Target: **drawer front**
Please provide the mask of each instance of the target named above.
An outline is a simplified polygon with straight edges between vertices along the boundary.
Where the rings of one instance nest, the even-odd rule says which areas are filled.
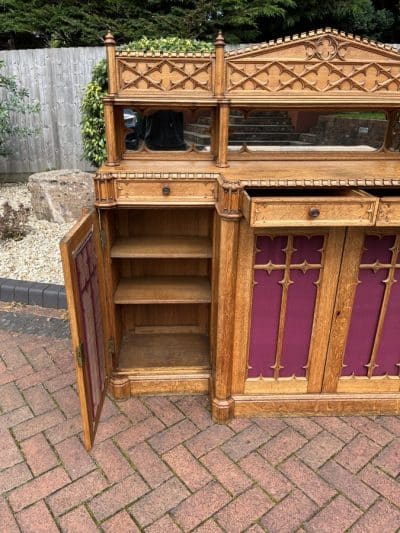
[[[400,225],[400,191],[399,193],[399,197],[386,197],[381,198],[378,207],[376,223],[376,226],[382,227],[385,226],[396,226]]]
[[[136,204],[136,205],[157,203],[166,204],[180,204],[182,203],[191,205],[202,204],[214,204],[215,184],[213,181],[202,182],[198,181],[171,181],[143,182],[124,180],[116,180],[115,185],[115,196],[119,204]]]
[[[247,217],[252,227],[278,227],[311,226],[317,227],[328,226],[369,226],[374,224],[376,215],[377,199],[338,197],[307,199],[303,198],[273,197],[275,198],[262,198],[250,199],[250,203]]]

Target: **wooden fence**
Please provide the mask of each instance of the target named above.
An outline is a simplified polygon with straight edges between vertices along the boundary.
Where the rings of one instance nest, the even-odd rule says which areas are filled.
[[[91,169],[90,164],[83,160],[80,127],[81,116],[80,105],[84,87],[90,79],[92,67],[105,55],[104,47],[79,47],[73,48],[0,51],[0,59],[6,63],[2,72],[15,76],[18,82],[28,90],[32,100],[38,101],[40,105],[39,113],[18,118],[18,125],[37,128],[37,133],[29,137],[13,141],[13,154],[6,158],[0,156],[0,174],[29,173],[54,169],[68,168]]]

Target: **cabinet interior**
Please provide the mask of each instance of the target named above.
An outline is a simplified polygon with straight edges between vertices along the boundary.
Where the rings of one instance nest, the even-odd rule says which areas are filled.
[[[115,372],[137,374],[149,372],[174,373],[203,372],[209,370],[209,340],[210,322],[212,241],[214,212],[212,208],[120,209],[108,212],[111,243],[111,272],[113,286],[116,340]]]

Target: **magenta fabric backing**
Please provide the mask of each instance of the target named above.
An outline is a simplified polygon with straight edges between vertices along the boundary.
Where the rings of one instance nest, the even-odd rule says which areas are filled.
[[[105,376],[104,353],[103,347],[101,314],[97,273],[96,258],[92,232],[74,254],[79,286],[79,296],[84,328],[84,348],[87,362],[86,363],[88,371],[87,375],[87,379],[89,383],[89,400],[92,420],[94,420],[102,398],[102,392],[105,382]]]
[[[279,282],[283,280],[286,255],[284,249],[287,245],[287,236],[281,236],[273,238],[268,236],[257,237],[255,264],[260,265],[269,263],[282,265],[282,269],[273,271],[269,274],[264,270],[255,270],[251,320],[248,377],[273,377],[274,373],[272,368],[275,362],[280,312],[282,297],[282,286]],[[317,291],[316,283],[319,277],[320,269],[304,270],[299,268],[290,270],[290,279],[293,283],[289,284],[285,319],[281,362],[280,377],[305,377],[311,337]],[[321,264],[321,249],[324,242],[324,236],[314,236],[310,238],[303,236],[294,236],[293,243],[295,250],[292,254],[291,265],[296,264],[300,265],[305,261],[314,264]]]
[[[344,356],[343,376],[366,376],[368,371],[367,365],[371,357],[386,284],[384,282],[389,273],[389,269],[369,270],[360,269],[358,277],[360,282],[357,286],[348,336]],[[399,368],[395,365],[400,363],[400,283],[394,283],[392,286],[381,338],[378,348],[376,362],[377,366],[373,371],[373,375],[399,375]],[[395,236],[385,236],[381,238],[375,235],[370,235],[365,237],[364,248],[360,264],[372,264],[377,261],[387,264],[391,262],[392,254],[390,248],[394,246]],[[400,281],[400,274],[397,268],[395,279]]]

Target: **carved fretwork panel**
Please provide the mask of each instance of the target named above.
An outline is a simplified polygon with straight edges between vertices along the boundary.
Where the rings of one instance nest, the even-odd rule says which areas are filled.
[[[358,271],[357,286],[355,292],[349,329],[344,354],[341,375],[346,379],[354,380],[358,378],[370,379],[387,377],[392,379],[399,380],[400,362],[400,344],[399,340],[400,322],[400,233],[387,233],[382,235],[376,234],[366,235]]]
[[[253,50],[230,54],[227,59],[227,92],[233,95],[241,93],[247,94],[287,92],[304,94],[356,92],[360,94],[379,93],[396,93],[400,88],[400,65],[398,56],[395,52],[337,34],[326,33],[271,45],[262,45]]]
[[[167,58],[160,57],[138,58],[134,57],[128,58],[117,58],[117,70],[119,85],[119,92],[123,93],[128,92],[142,93],[153,92],[159,93],[180,92],[197,92],[203,94],[211,94],[212,88],[212,63],[211,59],[199,58]]]
[[[324,248],[326,236],[322,233],[318,235],[265,235],[257,237],[254,266],[253,291],[248,370],[248,378],[255,378],[288,382],[288,380],[306,383],[308,375],[310,346],[313,328],[314,317],[324,260]]]

